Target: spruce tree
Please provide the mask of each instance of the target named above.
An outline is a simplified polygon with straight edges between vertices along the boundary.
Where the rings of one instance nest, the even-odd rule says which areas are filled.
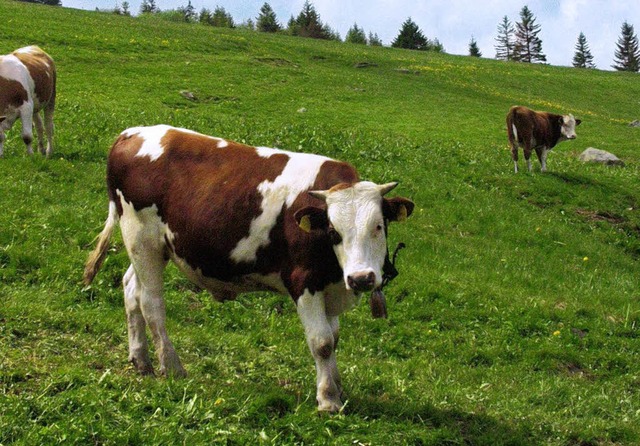
[[[155,2],[155,0],[143,0],[140,7],[140,13],[143,14],[152,14],[160,12],[160,10],[157,6]]]
[[[498,35],[495,40],[497,42],[495,46],[496,52],[496,59],[508,61],[513,59],[515,42],[514,41],[515,29],[507,16],[503,16],[503,20],[498,26]]]
[[[476,41],[473,35],[469,44],[469,55],[473,57],[481,57],[482,55],[481,51],[479,49]]]
[[[402,25],[398,35],[392,43],[391,47],[419,50],[427,50],[429,46],[429,42],[417,25],[411,18],[408,18]]]
[[[128,1],[124,1],[122,4],[122,14],[126,16],[130,16],[131,15],[130,10],[130,6]]]
[[[339,40],[339,35],[335,32],[327,25],[323,25],[315,8],[309,0],[305,0],[303,7],[297,18],[291,18],[288,24],[288,30],[291,35],[303,37],[332,40]]]
[[[235,24],[232,16],[226,11],[224,7],[216,6],[213,13],[211,17],[211,25],[217,27],[235,28]]]
[[[573,66],[577,68],[595,68],[595,64],[593,62],[593,57],[588,46],[586,38],[583,32],[580,32],[575,48],[576,51],[573,58]]]
[[[369,34],[368,41],[370,46],[383,46],[382,41],[376,33],[369,32]]]
[[[359,28],[355,22],[354,24],[348,31],[345,38],[345,42],[350,43],[367,45],[367,40],[366,35],[364,29]]]
[[[261,7],[260,14],[257,19],[257,30],[263,32],[276,32],[280,31],[281,27],[277,20],[276,15],[272,8],[268,3],[263,3],[265,4]]]
[[[525,4],[520,13],[520,17],[521,21],[516,23],[514,55],[514,60],[522,62],[531,63],[538,61],[541,62],[546,62],[546,57],[542,52],[542,42],[538,35],[542,27],[535,23],[535,18],[533,14]]]
[[[640,50],[637,36],[634,31],[634,27],[625,21],[622,26],[620,39],[619,37],[616,47],[614,65],[611,66],[619,71],[625,71],[638,72],[640,69]]]

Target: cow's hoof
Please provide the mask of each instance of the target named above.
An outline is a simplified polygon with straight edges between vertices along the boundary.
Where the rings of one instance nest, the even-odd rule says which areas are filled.
[[[339,401],[322,401],[324,402],[319,402],[318,407],[318,414],[335,414],[340,412],[343,406],[343,404]]]
[[[130,358],[130,361],[142,376],[155,376],[155,373],[153,367],[149,361],[142,360],[138,360],[136,357]]]

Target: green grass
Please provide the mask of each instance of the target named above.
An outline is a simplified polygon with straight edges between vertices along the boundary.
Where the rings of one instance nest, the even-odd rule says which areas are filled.
[[[151,17],[131,18],[0,0],[0,53],[38,43],[56,59],[59,75],[55,154],[51,160],[26,156],[17,125],[8,135],[0,175],[0,444],[311,444],[628,445],[640,443],[640,308],[639,130],[626,125],[639,117],[640,83],[636,74],[578,70],[318,41],[164,22]],[[391,228],[391,245],[403,240],[409,246],[399,255],[400,276],[388,287],[389,320],[372,320],[366,302],[343,316],[338,359],[348,399],[343,413],[329,418],[316,415],[314,366],[290,298],[261,292],[219,305],[169,267],[165,278],[169,330],[190,377],[183,380],[141,378],[127,362],[127,338],[120,280],[128,264],[119,236],[92,288],[81,288],[83,263],[106,217],[105,157],[112,142],[125,127],[165,123],[254,144],[320,153],[354,163],[363,177],[380,183],[399,179],[397,193],[414,199],[417,208],[407,223]],[[503,118],[514,103],[555,112],[570,112],[583,119],[576,141],[562,143],[549,155],[547,175],[536,172],[513,174]],[[611,151],[627,162],[623,169],[583,164],[576,157],[588,145]],[[180,96],[183,89],[195,93],[196,102]]]

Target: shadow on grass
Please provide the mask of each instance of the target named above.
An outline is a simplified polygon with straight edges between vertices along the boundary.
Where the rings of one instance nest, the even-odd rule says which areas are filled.
[[[374,397],[357,397],[349,400],[348,408],[345,413],[373,420],[378,419],[392,422],[407,423],[416,427],[413,434],[408,434],[416,438],[404,438],[409,444],[457,444],[480,445],[514,445],[531,446],[543,444],[540,440],[535,438],[531,428],[525,425],[518,425],[516,421],[510,422],[501,421],[482,413],[467,413],[454,409],[440,409],[428,403],[412,403],[405,400],[395,399],[382,400]],[[421,430],[424,434],[415,434]]]

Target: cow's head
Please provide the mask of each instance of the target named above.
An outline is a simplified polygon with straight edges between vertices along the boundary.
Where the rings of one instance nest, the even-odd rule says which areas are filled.
[[[296,212],[295,219],[304,231],[318,230],[325,231],[330,239],[339,264],[342,269],[346,288],[358,292],[369,291],[381,285],[382,279],[382,270],[387,253],[386,228],[389,222],[405,220],[412,213],[414,205],[412,201],[401,197],[388,199],[382,197],[397,186],[396,182],[380,185],[370,182],[363,181],[353,184],[341,183],[326,191],[314,191],[308,192],[314,197],[324,201],[325,207],[308,206]]]
[[[576,135],[575,128],[581,123],[581,119],[575,119],[573,115],[569,114],[570,115],[565,115],[560,118],[561,133],[563,140],[569,140],[576,139]]]

